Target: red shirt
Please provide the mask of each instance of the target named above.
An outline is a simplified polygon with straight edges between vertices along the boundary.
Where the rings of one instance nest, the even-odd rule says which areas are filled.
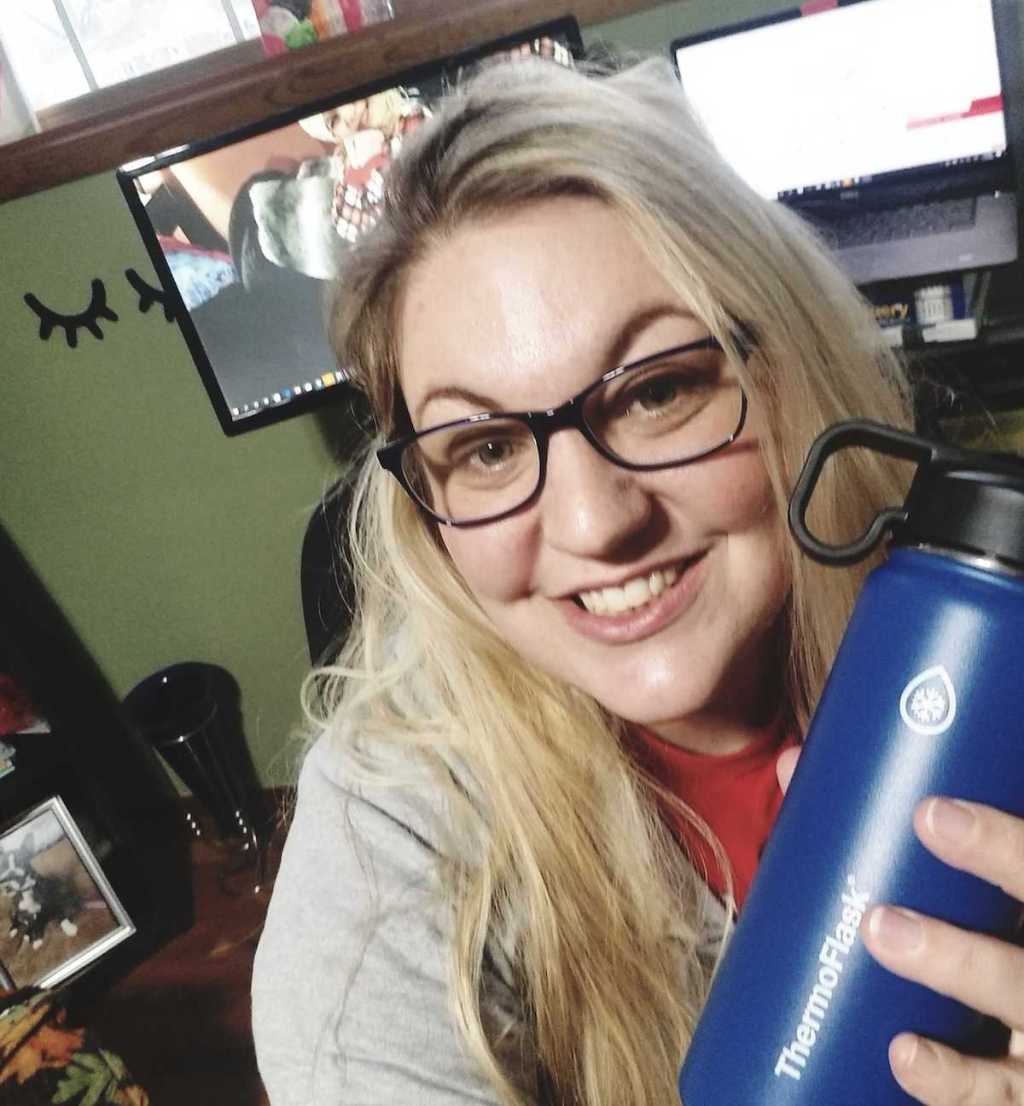
[[[733,887],[737,908],[742,907],[768,835],[784,798],[776,776],[776,761],[783,750],[798,744],[797,738],[772,731],[738,752],[721,756],[690,752],[665,741],[640,726],[630,727],[634,755],[647,772],[706,822],[721,844],[732,869]],[[663,811],[667,822],[708,884],[720,898],[724,896],[725,881],[713,852],[702,836],[670,808]]]

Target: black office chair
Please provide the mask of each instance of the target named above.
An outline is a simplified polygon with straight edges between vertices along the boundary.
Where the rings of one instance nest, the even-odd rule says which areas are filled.
[[[344,552],[347,522],[352,500],[352,483],[343,479],[334,485],[325,495],[314,511],[307,525],[302,547],[300,563],[300,579],[301,599],[310,658],[315,665],[331,658],[350,626],[354,600],[354,587],[345,563]]]

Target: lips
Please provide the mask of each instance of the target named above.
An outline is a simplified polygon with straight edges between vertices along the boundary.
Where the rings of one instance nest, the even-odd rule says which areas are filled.
[[[703,555],[703,551],[670,565],[640,573],[620,584],[577,592],[572,597],[576,604],[591,613],[602,616],[610,616],[641,608],[651,602],[675,584],[681,574]]]
[[[644,606],[658,596],[678,578],[680,569],[672,566],[662,570],[655,570],[645,575],[636,577],[628,581],[624,585],[580,592],[577,597],[579,601],[588,612],[599,615],[617,614]]]
[[[667,567],[637,576],[614,588],[590,589],[557,602],[570,627],[584,636],[610,644],[623,644],[653,635],[680,616],[695,600],[705,576],[708,550]],[[613,611],[609,605],[602,614],[597,612],[601,601],[624,604],[621,610]],[[660,574],[664,586],[655,594],[660,585],[657,579],[652,580],[656,573]]]

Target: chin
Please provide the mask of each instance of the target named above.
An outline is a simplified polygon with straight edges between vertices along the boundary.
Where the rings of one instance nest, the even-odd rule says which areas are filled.
[[[700,635],[677,635],[674,641],[654,643],[630,657],[623,655],[611,664],[600,664],[600,658],[585,669],[580,664],[573,673],[562,670],[563,677],[591,696],[613,715],[627,722],[650,728],[669,726],[691,719],[733,716],[746,698],[745,691],[757,680],[755,668],[746,658],[752,653],[759,655],[764,631],[748,634],[723,644],[711,628],[702,627]]]
[[[576,684],[579,688],[594,698],[611,714],[629,723],[649,728],[684,719],[700,712],[710,705],[711,691],[682,686],[677,676],[670,687],[660,683],[651,686],[620,676],[617,681],[620,687],[619,694],[608,694],[608,687],[614,682],[612,677],[601,686],[589,681],[590,686]]]
[[[612,714],[629,724],[651,729],[656,729],[682,720],[699,712],[701,705],[684,704],[666,705],[661,709],[653,708],[651,703],[642,704],[603,701],[598,699],[602,706]]]

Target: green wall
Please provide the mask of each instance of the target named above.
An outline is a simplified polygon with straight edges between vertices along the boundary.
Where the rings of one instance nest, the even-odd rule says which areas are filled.
[[[640,50],[664,50],[674,38],[692,32],[726,25],[745,19],[795,6],[796,0],[675,0],[647,11],[583,29],[583,38],[587,44],[598,39]]]
[[[194,658],[222,665],[235,675],[242,689],[245,726],[254,757],[266,779],[282,780],[290,770],[278,754],[297,716],[298,686],[307,664],[297,582],[298,553],[306,519],[332,469],[314,420],[304,417],[233,440],[223,436],[179,331],[155,308],[143,315],[122,271],[130,265],[156,283],[151,266],[113,178],[103,175],[0,206],[0,358],[4,380],[0,400],[0,516],[65,611],[120,695],[161,665]],[[40,342],[36,317],[21,299],[28,290],[55,309],[71,313],[86,306],[93,277],[102,277],[118,321],[102,323],[103,341],[83,331],[74,350],[59,332]]]

